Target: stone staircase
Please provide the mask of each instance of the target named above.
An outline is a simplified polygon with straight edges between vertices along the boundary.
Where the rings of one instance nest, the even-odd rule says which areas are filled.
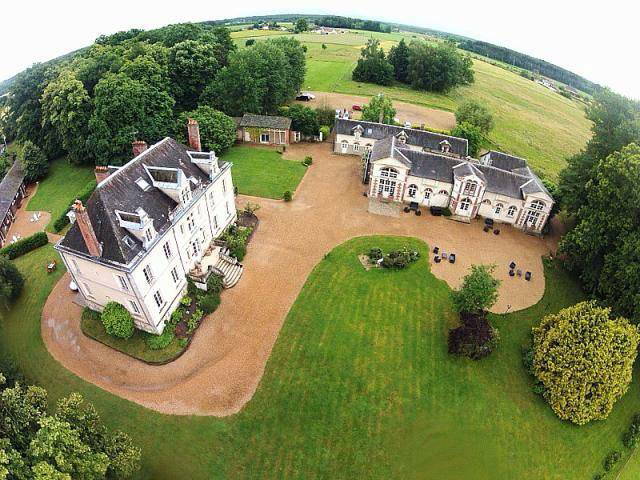
[[[231,288],[237,284],[241,277],[243,272],[243,265],[234,258],[228,255],[228,250],[225,250],[219,254],[219,260],[215,267],[223,276],[223,284],[224,288]]]

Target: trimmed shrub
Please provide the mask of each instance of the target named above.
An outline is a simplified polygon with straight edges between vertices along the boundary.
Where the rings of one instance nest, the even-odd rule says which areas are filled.
[[[218,307],[221,301],[220,294],[207,294],[200,299],[199,305],[199,309],[206,315],[207,315],[215,311]]]
[[[442,208],[442,215],[446,217],[450,217],[452,214],[451,210],[447,207],[446,206],[443,210]]]
[[[313,163],[313,160],[311,156],[306,156],[302,163],[303,165],[308,167],[309,166]]]
[[[636,447],[640,441],[640,412],[639,414],[635,414],[630,425],[628,429],[623,436],[623,443],[627,448],[632,449]]]
[[[207,294],[220,294],[223,289],[223,277],[219,275],[213,274],[208,277],[207,283]]]
[[[498,330],[491,326],[485,315],[461,314],[462,326],[449,330],[448,347],[449,354],[463,355],[476,361],[489,355],[499,345],[499,334]]]
[[[291,191],[288,191],[288,190],[284,192],[283,196],[283,200],[286,202],[290,202],[292,199],[292,195]]]
[[[197,287],[193,281],[188,275],[187,278],[187,293],[190,297],[195,298],[197,299],[198,297],[204,293],[204,292]]]
[[[612,470],[616,463],[620,460],[621,456],[620,452],[614,450],[609,453],[605,458],[603,462],[603,466],[606,472],[607,471],[608,472]]]
[[[0,255],[6,256],[12,260],[38,248],[47,244],[48,240],[47,236],[45,232],[38,232],[30,236],[20,240],[1,249],[0,250]]]
[[[389,253],[383,257],[382,266],[386,268],[400,269],[404,269],[411,263],[416,261],[419,257],[419,253],[416,251],[411,251],[406,246],[399,250],[393,251]]]
[[[161,335],[156,335],[150,334],[146,337],[145,341],[148,347],[153,350],[160,350],[165,348],[172,342],[175,337],[174,333],[172,328],[166,327]]]
[[[322,125],[319,130],[322,135],[323,140],[327,140],[330,135],[330,127],[325,125]]]
[[[245,46],[248,47],[254,44],[255,44],[255,39],[247,39],[245,42]]]
[[[112,301],[112,302],[107,303],[101,315],[101,320],[108,334],[120,338],[128,339],[134,334],[134,323],[133,318],[129,312],[124,306],[117,302]]]

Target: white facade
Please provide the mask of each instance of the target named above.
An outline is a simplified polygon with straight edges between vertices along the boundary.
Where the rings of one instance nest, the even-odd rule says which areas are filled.
[[[186,291],[186,276],[196,263],[201,260],[207,247],[237,218],[234,197],[234,188],[231,173],[231,164],[218,165],[214,154],[215,163],[211,168],[209,183],[191,191],[169,215],[168,225],[159,233],[150,228],[147,239],[147,230],[140,234],[144,240],[144,250],[126,265],[107,261],[61,246],[61,241],[57,247],[67,268],[89,307],[100,312],[108,302],[115,301],[126,307],[134,317],[136,328],[158,334],[162,333],[166,322]],[[136,237],[135,224],[130,226],[125,219],[120,224]],[[110,188],[107,180],[99,184],[98,188]],[[137,205],[132,205],[129,211],[136,211]]]

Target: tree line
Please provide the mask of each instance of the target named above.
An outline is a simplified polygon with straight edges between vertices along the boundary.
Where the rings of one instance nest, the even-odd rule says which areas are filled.
[[[458,48],[469,51],[527,70],[538,73],[542,75],[571,86],[586,93],[592,94],[602,87],[572,72],[548,62],[507,48],[476,40],[467,39],[459,42]]]
[[[387,33],[391,32],[391,26],[378,21],[368,20],[363,20],[354,18],[338,16],[326,16],[319,18],[314,18],[313,21],[316,25],[334,28],[354,29]]]
[[[67,61],[54,65],[36,64],[18,76],[12,86],[6,104],[8,111],[0,126],[10,140],[31,141],[50,159],[66,154],[72,162],[80,164],[120,164],[130,159],[130,143],[136,139],[154,143],[168,135],[179,136],[184,128],[185,111],[188,115],[204,107],[203,115],[211,118],[210,108],[228,116],[237,116],[247,112],[261,114],[275,113],[280,105],[294,96],[300,89],[305,73],[305,59],[303,46],[295,39],[282,37],[258,43],[251,48],[238,51],[227,28],[195,24],[177,24],[150,31],[132,30],[98,38],[94,44]],[[230,145],[228,139],[234,128],[231,119],[215,114],[225,127],[221,137],[213,136],[208,143],[223,149]]]
[[[361,55],[352,74],[353,79],[357,81],[368,82],[384,85],[390,85],[395,81],[410,85],[413,89],[440,92],[446,92],[458,86],[474,83],[474,76],[471,57],[460,53],[453,42],[447,41],[434,43],[414,40],[407,45],[403,38],[398,44],[392,47],[387,55],[380,45],[379,40],[371,38],[361,51]]]

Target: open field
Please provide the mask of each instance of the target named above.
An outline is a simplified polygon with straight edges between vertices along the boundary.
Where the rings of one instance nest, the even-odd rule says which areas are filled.
[[[584,106],[580,103],[566,98],[513,72],[480,60],[474,60],[475,84],[459,88],[447,94],[440,94],[413,90],[403,85],[387,87],[351,81],[351,72],[360,54],[360,49],[370,37],[380,38],[383,48],[387,49],[403,37],[407,41],[423,36],[415,34],[358,32],[332,35],[305,34],[293,35],[307,46],[307,74],[304,85],[305,90],[332,92],[369,97],[381,92],[385,93],[395,100],[453,112],[460,104],[469,99],[475,99],[485,104],[494,114],[496,126],[490,136],[493,148],[527,158],[540,175],[554,179],[565,164],[565,159],[581,149],[590,136],[590,122],[584,117]],[[323,43],[328,47],[322,50]]]
[[[493,317],[503,340],[498,350],[490,357],[479,362],[450,357],[446,352],[446,331],[454,322],[446,284],[432,276],[426,261],[427,245],[415,239],[395,237],[359,237],[334,249],[313,271],[288,315],[256,395],[239,414],[224,418],[161,415],[106,393],[65,370],[48,355],[40,336],[40,312],[47,295],[65,269],[47,275],[42,266],[56,253],[48,245],[15,261],[27,279],[23,295],[3,318],[0,351],[11,355],[28,378],[48,388],[52,400],[77,390],[95,404],[108,425],[129,432],[144,451],[140,479],[279,478],[407,478],[419,471],[444,480],[465,478],[584,479],[599,471],[602,458],[611,448],[621,449],[619,437],[633,413],[640,410],[640,391],[637,380],[606,421],[578,427],[559,421],[546,404],[530,391],[530,381],[520,363],[520,348],[541,316],[582,299],[574,282],[555,265],[546,265],[547,293],[538,305],[517,313]],[[389,249],[407,244],[424,254],[418,262],[401,272],[365,271],[355,256],[374,245]]]
[[[240,194],[277,199],[281,199],[285,190],[294,193],[307,168],[298,161],[284,159],[281,154],[277,153],[274,148],[263,147],[237,146],[232,148],[222,156],[223,161],[233,162],[232,171],[234,182]]]
[[[84,166],[80,167],[70,164],[64,157],[51,162],[49,172],[46,178],[40,182],[36,193],[30,200],[27,206],[27,210],[32,211],[44,210],[51,213],[51,223],[55,222],[60,215],[66,210],[75,197],[94,177],[93,168]],[[53,232],[52,223],[46,227],[46,231]]]

